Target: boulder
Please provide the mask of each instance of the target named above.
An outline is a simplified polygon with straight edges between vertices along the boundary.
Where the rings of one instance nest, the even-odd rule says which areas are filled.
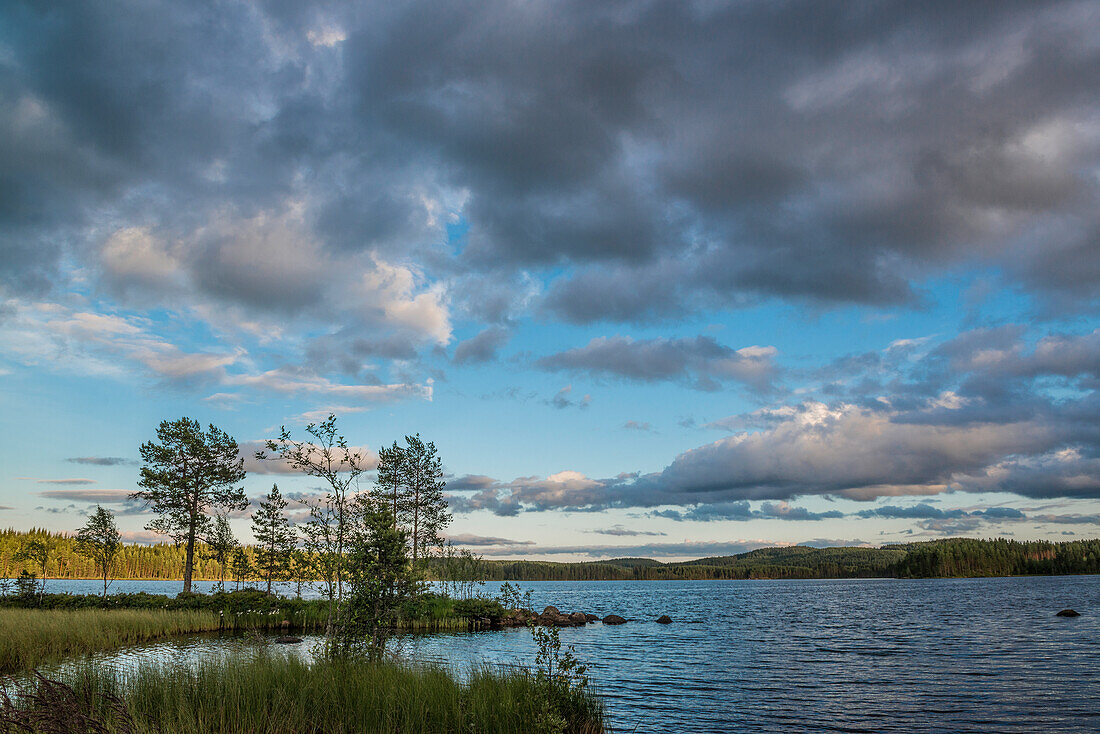
[[[280,644],[296,644],[302,642],[302,638],[293,636],[283,636],[275,639],[275,643]]]
[[[559,613],[545,612],[537,617],[537,623],[542,626],[554,626],[561,627],[572,626],[572,622],[568,616]]]
[[[559,615],[560,611],[556,607],[552,606],[548,606],[543,609],[542,615]]]
[[[1064,609],[1058,612],[1057,612],[1056,616],[1063,617],[1077,617],[1081,615],[1073,609]]]
[[[583,626],[587,623],[587,619],[586,615],[582,612],[574,612],[569,615],[569,619],[570,619],[574,626]]]
[[[600,618],[597,615],[589,613],[584,614],[586,618],[586,622],[590,622],[599,621]]]
[[[611,625],[618,625],[626,623],[627,620],[617,615],[612,614],[605,616],[602,620],[604,624]]]
[[[672,624],[672,619],[667,615],[663,615],[655,621],[660,624]]]

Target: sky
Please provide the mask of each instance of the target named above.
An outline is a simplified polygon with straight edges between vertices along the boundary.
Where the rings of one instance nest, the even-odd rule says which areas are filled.
[[[139,449],[162,420],[188,416],[234,435],[246,455],[246,493],[259,498],[277,481],[299,519],[317,484],[250,455],[284,425],[295,435],[332,412],[350,442],[370,452],[416,432],[439,447],[454,515],[450,539],[487,557],[574,560],[629,556],[677,559],[736,553],[774,544],[873,545],[956,536],[1067,540],[1100,536],[1100,35],[1100,3],[1090,2],[511,2],[181,2],[25,2],[0,8],[0,526],[74,531],[97,502],[115,511],[128,540],[150,542],[149,514],[127,498],[139,479]],[[250,539],[246,515],[233,526]]]

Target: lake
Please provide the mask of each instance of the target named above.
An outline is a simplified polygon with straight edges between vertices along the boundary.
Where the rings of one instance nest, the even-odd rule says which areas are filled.
[[[622,615],[633,620],[622,626],[591,625],[560,630],[563,644],[574,645],[599,693],[605,697],[615,732],[1100,732],[1100,576],[979,579],[758,581],[522,582],[538,608],[551,603],[563,610]],[[461,670],[479,663],[533,663],[535,647],[528,629],[405,637],[404,652],[412,658],[441,661]],[[95,657],[109,664],[126,665],[138,660],[183,661],[240,650],[240,638],[195,636]],[[181,582],[117,582],[112,590],[175,594]],[[49,581],[48,591],[94,592],[95,581]],[[1065,606],[1083,614],[1072,620],[1053,616]],[[309,640],[287,653],[309,655]],[[653,622],[662,613],[675,621],[667,626]]]

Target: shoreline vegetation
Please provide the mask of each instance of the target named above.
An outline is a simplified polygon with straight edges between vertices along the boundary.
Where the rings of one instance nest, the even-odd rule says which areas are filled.
[[[588,624],[588,614],[540,616],[520,607],[519,590],[505,583],[498,599],[479,594],[485,578],[483,560],[445,543],[441,533],[453,519],[443,489],[443,465],[434,444],[414,434],[379,450],[376,467],[337,430],[334,414],[326,420],[305,426],[305,439],[295,439],[285,427],[255,455],[323,483],[323,492],[304,501],[309,519],[292,523],[277,483],[254,504],[241,485],[246,475],[239,445],[226,431],[186,418],[159,423],[155,440],[141,444],[140,490],[130,495],[154,516],[145,526],[172,539],[172,545],[126,546],[112,512],[98,504],[74,537],[40,530],[0,533],[0,665],[24,675],[23,687],[12,694],[0,686],[0,732],[242,732],[385,731],[603,733],[603,705],[589,689],[585,666],[561,642],[556,626]],[[475,671],[462,681],[444,671],[401,660],[390,640],[400,632],[479,628],[528,625],[538,650],[530,670]],[[255,654],[262,641],[226,661],[124,666],[120,672],[81,655],[184,632],[224,630],[280,630],[277,642],[300,643],[291,630],[319,630],[311,662]],[[149,593],[109,595],[111,581],[130,576],[174,577],[182,570],[182,591],[174,598]],[[103,582],[99,595],[50,594],[46,578],[93,575]],[[250,547],[236,540],[228,518],[253,506]],[[51,680],[31,669],[47,661],[67,661],[59,670],[70,678]],[[218,579],[214,594],[193,593],[193,579],[205,575]],[[373,487],[363,493],[357,480],[368,468],[377,474]],[[277,582],[296,584],[294,599],[274,595]],[[427,585],[438,569],[445,575],[439,591]],[[316,588],[322,599],[301,599],[303,586]]]
[[[875,548],[798,546],[765,548],[737,555],[676,562],[662,562],[646,558],[623,558],[584,562],[465,559],[462,569],[449,568],[446,558],[434,557],[427,568],[429,579],[445,583],[474,583],[485,581],[592,580],[694,580],[963,577],[1100,574],[1100,539],[1057,542],[990,539],[949,538]],[[11,529],[0,531],[0,578],[16,578],[24,569],[32,573],[38,570],[32,562],[15,560],[19,549],[30,539],[46,538],[54,548],[44,577],[49,580],[97,580],[94,564],[76,553],[76,537],[35,529],[24,532]],[[184,560],[181,549],[167,543],[151,545],[123,544],[112,578],[116,580],[182,580]],[[195,562],[194,580],[215,581],[224,578],[224,572],[201,544]],[[241,549],[250,560],[257,550],[250,545]],[[299,586],[316,580],[299,578]]]
[[[95,667],[76,668],[54,680],[38,677],[9,700],[0,700],[0,732],[7,723],[11,731],[76,732],[125,732],[129,734],[302,734],[306,732],[360,732],[374,734],[450,733],[509,734],[516,732],[552,732],[564,734],[601,734],[606,731],[602,703],[591,692],[549,682],[539,674],[520,669],[475,669],[463,682],[447,671],[435,667],[386,662],[329,661],[312,663],[262,652],[250,659],[207,661],[193,668],[144,667],[125,675]]]

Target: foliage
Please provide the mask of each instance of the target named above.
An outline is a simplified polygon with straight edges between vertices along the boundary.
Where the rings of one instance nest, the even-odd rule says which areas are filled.
[[[235,582],[235,589],[239,590],[242,582],[247,580],[251,575],[253,571],[253,566],[247,552],[242,547],[238,547],[233,553],[231,561],[231,566]]]
[[[348,568],[349,594],[341,611],[339,632],[333,643],[333,652],[344,655],[354,652],[364,652],[370,660],[379,660],[384,655],[391,628],[395,627],[403,602],[415,596],[418,579],[407,554],[408,536],[402,528],[395,527],[389,505],[366,496],[356,503],[356,526],[349,539]]]
[[[215,517],[211,530],[205,537],[205,550],[202,555],[206,559],[215,561],[219,571],[219,577],[218,590],[223,592],[226,572],[235,551],[239,547],[239,543],[233,534],[227,518],[221,513]]]
[[[296,541],[296,535],[284,513],[288,503],[282,496],[276,484],[275,483],[264,501],[259,504],[259,509],[252,514],[252,532],[257,542],[255,566],[259,575],[266,583],[267,592],[271,594],[273,582],[287,578]]]
[[[532,592],[530,589],[525,592],[517,585],[506,582],[500,586],[499,603],[506,609],[510,610],[521,609],[530,609],[532,606]]]
[[[89,609],[74,610],[0,609],[0,672],[11,672],[29,669],[42,664],[78,654],[110,649],[167,635],[220,629],[223,623],[218,615],[208,611],[148,609],[111,610]]]
[[[112,514],[98,504],[95,512],[77,533],[75,550],[78,554],[90,559],[103,571],[103,595],[106,596],[108,590],[110,569],[121,546],[121,536]]]
[[[391,447],[381,447],[378,452],[378,462],[376,470],[376,482],[370,493],[379,501],[389,505],[395,526],[406,524],[410,513],[410,508],[406,491],[403,485],[405,457],[405,450],[394,441]]]
[[[351,529],[352,488],[367,468],[365,457],[359,450],[350,447],[345,437],[337,432],[335,415],[330,414],[321,424],[308,423],[306,431],[313,439],[304,441],[293,440],[287,428],[281,426],[279,439],[266,441],[267,452],[257,451],[257,460],[277,460],[304,474],[324,480],[329,487],[322,502],[310,504],[310,519],[303,528],[306,548],[314,559],[314,566],[323,583],[322,588],[330,603],[330,622],[335,615],[337,603],[343,596],[345,549]]]
[[[452,542],[448,542],[444,546],[434,567],[443,586],[450,596],[457,598],[467,598],[475,595],[479,587],[483,587],[485,583],[484,559],[465,548],[456,549]]]
[[[444,487],[442,461],[433,442],[425,442],[418,435],[405,437],[406,442],[400,472],[411,517],[410,539],[413,563],[428,557],[432,549],[441,547],[443,542],[441,533],[450,523],[452,518],[443,491]]]
[[[39,568],[41,573],[41,593],[45,593],[46,583],[46,570],[55,545],[54,540],[48,535],[30,536],[14,556],[14,561],[21,561]],[[20,580],[25,582],[28,570],[24,568]],[[26,593],[26,589],[21,588],[21,593]]]
[[[537,647],[536,662],[536,679],[540,685],[537,692],[546,700],[540,720],[540,728],[546,731],[565,732],[568,720],[561,714],[577,702],[583,703],[587,700],[584,693],[589,683],[586,673],[587,667],[576,658],[574,646],[570,645],[563,652],[558,627],[531,626],[531,632]]]
[[[143,488],[130,497],[140,500],[159,516],[146,528],[167,535],[177,543],[185,546],[183,579],[185,591],[191,591],[196,542],[208,529],[211,509],[244,510],[249,504],[242,488],[232,486],[244,479],[245,473],[237,442],[228,434],[211,424],[205,433],[198,422],[185,417],[175,421],[163,421],[157,428],[157,442],[150,441],[139,447],[143,463],[139,485]]]
[[[297,734],[304,732],[358,732],[364,734],[467,734],[510,734],[514,732],[584,734],[604,732],[602,705],[587,692],[574,692],[553,711],[547,713],[548,697],[542,692],[543,682],[522,671],[477,670],[463,684],[444,669],[337,660],[309,665],[297,658],[263,654],[248,660],[207,660],[194,667],[148,667],[126,672],[99,668],[72,671],[60,682],[73,688],[78,700],[103,701],[112,697],[122,702],[137,734],[168,732],[175,734]],[[99,707],[93,711],[117,725],[117,711]],[[544,726],[549,714],[564,727],[551,729]]]

